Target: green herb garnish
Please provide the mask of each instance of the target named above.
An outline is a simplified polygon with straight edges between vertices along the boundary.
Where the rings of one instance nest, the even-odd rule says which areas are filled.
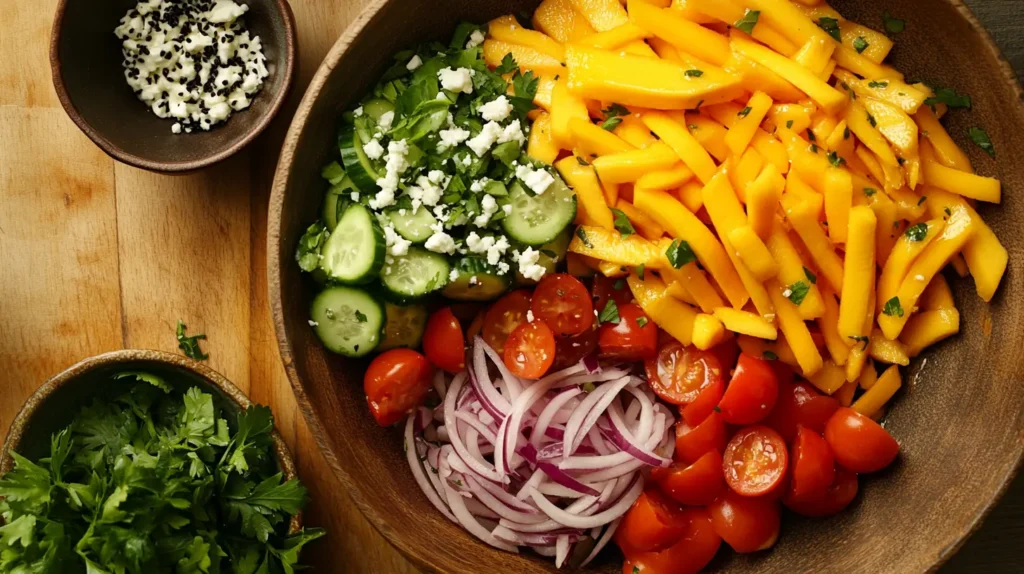
[[[862,349],[866,350],[868,346],[869,341],[869,337],[865,336],[858,336],[849,336],[849,338],[855,341],[863,344]]]
[[[783,294],[785,296],[794,304],[799,306],[809,292],[809,285],[803,281],[799,281],[789,286],[788,286]]]
[[[636,321],[637,325],[642,328],[646,326],[648,324],[648,320],[646,316],[641,316],[636,319]]]
[[[696,256],[687,241],[678,239],[674,239],[666,251],[666,256],[669,262],[675,269],[679,269],[685,265],[696,260]]]
[[[804,265],[803,268],[805,275],[811,284],[816,284],[817,280],[817,276],[808,268]]]
[[[928,233],[928,226],[924,223],[918,223],[909,227],[908,227],[904,234],[910,241],[917,242],[924,240]]]
[[[883,15],[883,20],[886,31],[892,34],[897,34],[903,32],[905,29],[906,24],[905,20],[900,19],[893,17],[887,10]]]
[[[831,151],[827,153],[827,158],[831,165],[835,167],[839,167],[846,163],[846,160],[838,155],[836,151]]]
[[[743,118],[748,116],[752,110],[753,109],[749,106],[745,107],[741,110],[741,111],[737,113],[737,116]]]
[[[864,194],[869,197],[874,195],[877,191],[876,189],[868,187],[865,187],[863,190]]]
[[[734,27],[742,31],[747,34],[752,34],[753,30],[759,21],[760,11],[756,10],[747,10],[742,18],[734,23]]]
[[[609,299],[604,307],[600,312],[598,316],[599,324],[609,323],[618,325],[620,321],[620,317],[617,305],[613,299]]]
[[[924,104],[933,108],[939,104],[945,104],[949,109],[962,108],[970,109],[972,106],[972,101],[970,96],[965,94],[961,95],[951,88],[939,88],[935,91],[935,95],[924,100]]]
[[[889,85],[889,81],[871,81],[867,84],[869,88],[885,88]]]
[[[699,69],[689,69],[684,72],[686,77],[701,77],[704,72]]]
[[[576,232],[576,235],[587,248],[593,248],[593,245],[590,241],[585,231],[582,227],[579,227]]]
[[[620,232],[622,238],[635,234],[635,230],[632,224],[624,212],[615,208],[611,208],[611,211],[614,217],[614,226],[616,230]]]
[[[816,23],[821,29],[825,31],[834,39],[838,42],[842,42],[841,33],[838,20],[830,17],[821,17]]]
[[[642,281],[645,279],[645,263],[644,265],[643,263],[636,267],[636,273],[639,279]]]
[[[869,43],[868,43],[863,36],[858,36],[853,42],[853,47],[858,53],[862,53],[869,47]]]
[[[968,134],[972,141],[993,158],[995,158],[995,152],[994,147],[987,132],[983,129],[978,127],[971,127],[968,132]]]
[[[771,361],[778,360],[778,355],[774,352],[769,350],[765,350],[762,355],[762,359]]]
[[[899,297],[893,297],[884,303],[883,314],[887,316],[892,316],[902,318],[904,315],[904,311],[901,305]]]
[[[180,319],[177,323],[176,333],[179,349],[188,357],[195,360],[205,360],[209,358],[208,354],[203,353],[200,347],[199,341],[208,338],[203,333],[193,336],[186,335],[186,326]]]

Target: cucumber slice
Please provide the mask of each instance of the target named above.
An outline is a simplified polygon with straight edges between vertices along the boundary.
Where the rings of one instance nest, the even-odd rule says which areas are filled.
[[[455,268],[458,272],[458,277],[449,283],[442,292],[443,296],[452,299],[468,301],[488,301],[496,298],[506,291],[510,285],[510,276],[498,275],[495,269],[487,264],[484,259],[477,257],[464,257],[455,264]]]
[[[410,301],[424,296],[443,288],[449,280],[450,267],[447,259],[444,255],[413,247],[409,249],[406,255],[393,257],[393,261],[386,267],[381,275],[381,282],[385,290],[398,301]]]
[[[322,217],[328,230],[332,231],[336,228],[337,223],[349,201],[351,192],[359,190],[347,175],[339,183],[331,187],[326,194],[322,208]]]
[[[331,280],[349,284],[367,283],[377,277],[384,263],[386,244],[382,229],[373,214],[361,204],[351,204],[345,211],[323,249],[321,265]]]
[[[365,291],[361,289],[341,286],[333,286],[322,291],[313,301],[310,312],[316,334],[328,350],[349,357],[361,357],[371,352],[379,345],[385,318],[383,306]]]
[[[526,245],[535,246],[543,245],[554,240],[576,217],[576,198],[574,192],[568,188],[559,176],[555,175],[555,180],[543,194],[535,195],[527,192],[518,180],[514,180],[509,187],[509,201],[512,206],[512,211],[502,222],[505,232],[514,239]]]
[[[428,316],[426,308],[421,305],[415,305],[403,306],[390,303],[385,303],[386,324],[383,339],[377,349],[381,351],[399,347],[419,348],[424,332]]]
[[[568,227],[561,233],[553,241],[541,246],[537,249],[540,253],[537,263],[545,268],[548,274],[557,272],[557,265],[565,258],[572,235],[572,228]],[[537,283],[537,282],[527,278],[517,271],[516,274],[516,281],[517,285],[528,285]]]
[[[390,102],[381,98],[376,98],[370,100],[363,104],[364,113],[374,120],[375,122],[379,122],[380,117],[385,113],[390,112],[394,112],[395,106]]]
[[[363,150],[363,146],[366,141],[360,137],[354,126],[345,126],[339,136],[338,145],[347,175],[360,190],[367,193],[374,193],[377,189],[376,182],[380,177],[379,173]]]
[[[425,242],[433,233],[431,226],[437,225],[437,220],[426,207],[420,207],[415,213],[410,209],[405,209],[405,216],[398,210],[393,210],[388,215],[397,233],[404,238],[417,244]]]

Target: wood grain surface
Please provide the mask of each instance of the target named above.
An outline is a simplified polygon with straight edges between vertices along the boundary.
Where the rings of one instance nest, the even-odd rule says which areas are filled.
[[[182,318],[193,332],[206,332],[210,364],[258,402],[273,406],[279,430],[295,452],[300,474],[312,493],[306,523],[327,527],[330,536],[311,547],[305,556],[316,572],[414,573],[414,569],[367,524],[326,467],[298,413],[278,355],[267,304],[265,234],[269,189],[280,143],[296,104],[326,51],[363,6],[366,0],[291,0],[300,36],[298,77],[289,103],[262,138],[240,155],[209,170],[186,176],[158,176],[113,162],[79,132],[60,107],[51,84],[47,50],[55,0],[0,0],[4,16],[0,24],[0,393],[0,432],[5,432],[24,399],[47,378],[84,357],[118,348],[145,348],[176,351],[174,324]],[[976,534],[942,572],[1020,572],[1024,559],[1024,474]],[[1019,0],[967,0],[1020,74],[1024,71],[1024,11]]]

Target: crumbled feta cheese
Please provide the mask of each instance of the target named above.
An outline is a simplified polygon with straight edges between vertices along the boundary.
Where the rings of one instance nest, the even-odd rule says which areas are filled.
[[[421,175],[417,177],[415,186],[410,186],[407,190],[408,195],[414,200],[419,200],[421,204],[431,207],[436,206],[442,195],[442,190],[439,186],[432,182],[428,176]]]
[[[383,147],[377,139],[371,139],[370,141],[363,145],[363,150],[368,158],[375,161],[380,159],[383,155],[385,151]]]
[[[449,274],[449,281],[452,282],[457,281],[460,275],[459,271],[456,269],[451,269],[451,270]]]
[[[485,194],[480,203],[482,211],[474,220],[474,224],[478,227],[486,227],[494,213],[496,213],[499,208],[493,196]]]
[[[503,128],[502,132],[497,139],[497,143],[505,143],[511,141],[516,141],[521,147],[526,141],[526,137],[522,130],[520,122],[518,119],[513,121],[508,125]]]
[[[409,150],[409,146],[406,140],[396,140],[389,142],[385,168],[385,176],[376,180],[376,184],[381,190],[376,194],[375,198],[370,200],[369,205],[372,209],[378,210],[394,204],[401,174],[405,172],[409,166],[406,156]]]
[[[513,107],[505,95],[498,96],[498,98],[480,106],[478,110],[481,116],[484,120],[501,122],[508,118],[513,109]]]
[[[489,247],[493,245],[495,241],[494,237],[488,236],[482,237],[474,231],[469,233],[466,238],[466,244],[471,253],[485,253]]]
[[[182,127],[180,122],[175,122],[172,126],[172,133],[176,134],[180,134],[182,130]]]
[[[503,128],[497,123],[492,121],[485,124],[478,135],[467,141],[466,144],[478,157],[482,157],[494,144],[503,133]]]
[[[447,178],[444,172],[440,170],[432,170],[428,173],[428,177],[431,182],[435,184],[441,184]]]
[[[360,193],[358,192],[351,192],[350,197],[353,202],[358,202],[360,199]]]
[[[438,71],[438,77],[443,89],[453,92],[459,92],[469,94],[473,92],[472,76],[474,75],[474,71],[467,68],[463,68],[453,69],[449,67]]]
[[[473,182],[470,187],[470,191],[476,193],[483,192],[487,184],[490,182],[489,178],[484,177]]]
[[[487,259],[489,264],[493,266],[498,264],[502,255],[506,252],[510,245],[506,237],[502,236],[487,250]]]
[[[436,253],[451,254],[455,251],[455,240],[449,235],[442,231],[435,231],[427,240],[423,246],[428,250]]]
[[[319,326],[319,323],[316,321],[312,320],[308,320],[308,324],[312,327],[314,327],[314,328]]]
[[[467,140],[471,134],[468,130],[456,126],[447,129],[441,130],[438,135],[439,135],[438,151],[443,153],[449,149],[458,145]]]
[[[470,285],[474,286],[479,284],[479,281],[476,275],[470,277],[469,281],[469,285]]]
[[[484,33],[479,30],[474,30],[469,37],[466,45],[466,49],[471,49],[476,47],[480,45],[484,42],[485,38]]]
[[[542,194],[555,182],[553,177],[546,169],[533,169],[531,166],[521,165],[516,168],[516,177],[521,181],[536,194]]]
[[[436,100],[441,101],[449,101],[449,99],[447,95],[442,91],[443,92],[438,92],[438,93],[435,98]]]
[[[389,111],[382,114],[378,120],[378,125],[382,130],[387,131],[391,129],[393,122],[395,114],[393,111]]]
[[[510,271],[510,267],[508,263],[503,261],[500,261],[497,266],[499,275],[505,275]]]
[[[925,281],[925,277],[924,276],[919,274],[915,276],[915,280],[918,281],[922,282]]]
[[[363,107],[361,106],[360,106],[353,110],[353,113],[354,117],[360,117],[363,115],[364,111]]]
[[[473,161],[471,157],[467,154],[462,158],[461,163],[464,167],[468,167],[471,166]]]
[[[538,281],[546,274],[546,268],[538,264],[540,253],[539,251],[535,251],[532,247],[528,247],[524,252],[514,252],[513,258],[518,264],[519,271],[525,278]]]
[[[409,71],[413,71],[417,69],[423,65],[423,60],[419,55],[415,55],[407,62],[406,67]]]
[[[512,205],[510,204],[506,204],[502,206],[502,209],[506,215],[510,215],[512,211]]]
[[[532,309],[528,309],[526,317],[528,322],[532,323],[533,322],[535,318]]]
[[[407,240],[396,232],[393,224],[389,224],[383,227],[387,249],[387,253],[391,256],[403,256],[407,254],[408,250],[411,245],[411,241]]]
[[[788,288],[782,292],[783,297],[789,298],[792,294],[792,290]]]

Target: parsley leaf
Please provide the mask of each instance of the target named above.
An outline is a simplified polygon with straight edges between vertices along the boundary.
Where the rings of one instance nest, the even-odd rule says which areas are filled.
[[[579,227],[576,232],[577,236],[584,245],[588,248],[594,248],[593,244],[591,243],[585,231],[582,227]]]
[[[831,165],[835,167],[839,167],[846,163],[846,160],[838,155],[836,151],[831,151],[827,153],[827,158]]]
[[[748,116],[752,110],[753,109],[749,106],[745,107],[741,110],[741,111],[737,113],[737,116],[743,118]]]
[[[750,10],[748,9],[742,18],[734,23],[734,27],[748,34],[752,34],[753,30],[759,21],[760,11],[756,10]]]
[[[609,323],[618,325],[620,321],[620,317],[617,305],[613,299],[609,299],[604,308],[600,312],[598,316],[599,324]]]
[[[894,296],[885,303],[883,309],[883,313],[887,316],[892,316],[901,318],[905,315],[898,296]]]
[[[816,142],[816,136],[813,131],[809,128],[806,130],[806,134],[809,142]]]
[[[886,31],[892,34],[897,34],[903,32],[905,29],[906,24],[905,20],[900,19],[893,17],[887,10],[883,15],[883,20]]]
[[[360,312],[357,308],[357,310],[355,310],[355,316],[357,321],[361,323],[365,323],[367,321],[367,317],[364,313]]]
[[[984,129],[977,127],[971,127],[968,132],[968,134],[972,141],[993,158],[995,158],[995,152],[994,147],[987,133]]]
[[[649,322],[646,316],[639,316],[636,320],[637,325],[642,328],[646,326]]]
[[[518,69],[518,65],[515,59],[511,53],[507,53],[502,59],[500,64],[493,70],[500,75],[504,75],[512,72]]]
[[[863,36],[858,36],[853,42],[853,47],[858,53],[862,53],[869,47],[869,43],[868,43]]]
[[[859,336],[855,335],[853,336],[849,336],[849,338],[855,341],[863,344],[862,349],[866,350],[868,346],[869,342],[869,337],[865,336]]]
[[[838,42],[842,42],[842,39],[838,20],[830,17],[820,17],[816,24]]]
[[[636,267],[636,273],[639,279],[642,281],[645,279],[645,263],[644,265],[643,263]]]
[[[113,376],[114,380],[128,378],[133,378],[139,381],[146,382],[163,391],[168,394],[173,390],[169,384],[161,377],[148,373],[140,371],[127,371],[118,373]]]
[[[702,70],[698,69],[688,69],[684,73],[686,77],[700,77],[702,76],[704,72]]]
[[[669,262],[673,268],[678,269],[696,260],[696,256],[687,241],[678,239],[674,239],[666,251],[666,255]]]
[[[786,124],[786,128],[789,129],[791,129],[792,128],[794,124],[794,120],[787,120]]]
[[[512,79],[513,88],[515,96],[522,99],[532,101],[535,97],[538,89],[539,79],[532,71],[527,71],[524,75],[517,70]]]
[[[935,91],[935,95],[924,100],[924,104],[934,108],[938,104],[945,104],[949,109],[960,108],[965,108],[970,109],[972,106],[971,96],[965,94],[961,95],[951,88],[939,88]]]
[[[626,286],[626,282],[624,279],[620,278],[613,283],[613,288],[614,290],[619,291],[623,290]]]
[[[622,121],[622,117],[609,117],[602,122],[600,126],[603,129],[607,131],[613,131]]]
[[[205,360],[209,358],[208,354],[203,353],[198,342],[206,339],[206,335],[202,333],[194,336],[186,336],[186,326],[180,319],[177,324],[176,333],[179,349],[188,357],[195,360]]]
[[[579,165],[584,166],[588,166],[591,164],[584,159],[584,158],[579,156],[575,156],[577,161]]]
[[[909,227],[904,233],[909,241],[918,242],[924,240],[928,233],[928,226],[924,223],[918,223]]]
[[[330,234],[322,223],[318,221],[308,227],[306,231],[300,239],[296,252],[296,260],[301,270],[305,272],[312,272],[319,268],[321,250]],[[343,201],[340,196],[337,201]]]
[[[803,268],[805,275],[811,284],[816,284],[817,280],[817,276],[808,268],[804,265]]]
[[[885,88],[889,85],[889,81],[871,81],[867,84],[869,88]]]
[[[788,286],[783,295],[796,305],[800,305],[810,290],[808,284],[802,281],[799,281],[789,286]]]
[[[868,113],[867,118],[869,122],[872,127],[877,127],[877,123],[876,119],[872,114]]]
[[[762,354],[762,359],[771,361],[778,360],[778,355],[774,352],[769,350],[765,350]]]
[[[611,208],[611,211],[614,217],[614,226],[616,230],[620,232],[622,238],[624,238],[634,234],[635,230],[632,224],[624,212],[615,208]]]
[[[611,117],[626,116],[630,114],[629,110],[620,104],[616,103],[612,103],[608,108],[601,110],[604,118],[606,119]]]
[[[869,197],[874,195],[877,191],[876,189],[869,187],[865,187],[863,190],[864,194]]]

